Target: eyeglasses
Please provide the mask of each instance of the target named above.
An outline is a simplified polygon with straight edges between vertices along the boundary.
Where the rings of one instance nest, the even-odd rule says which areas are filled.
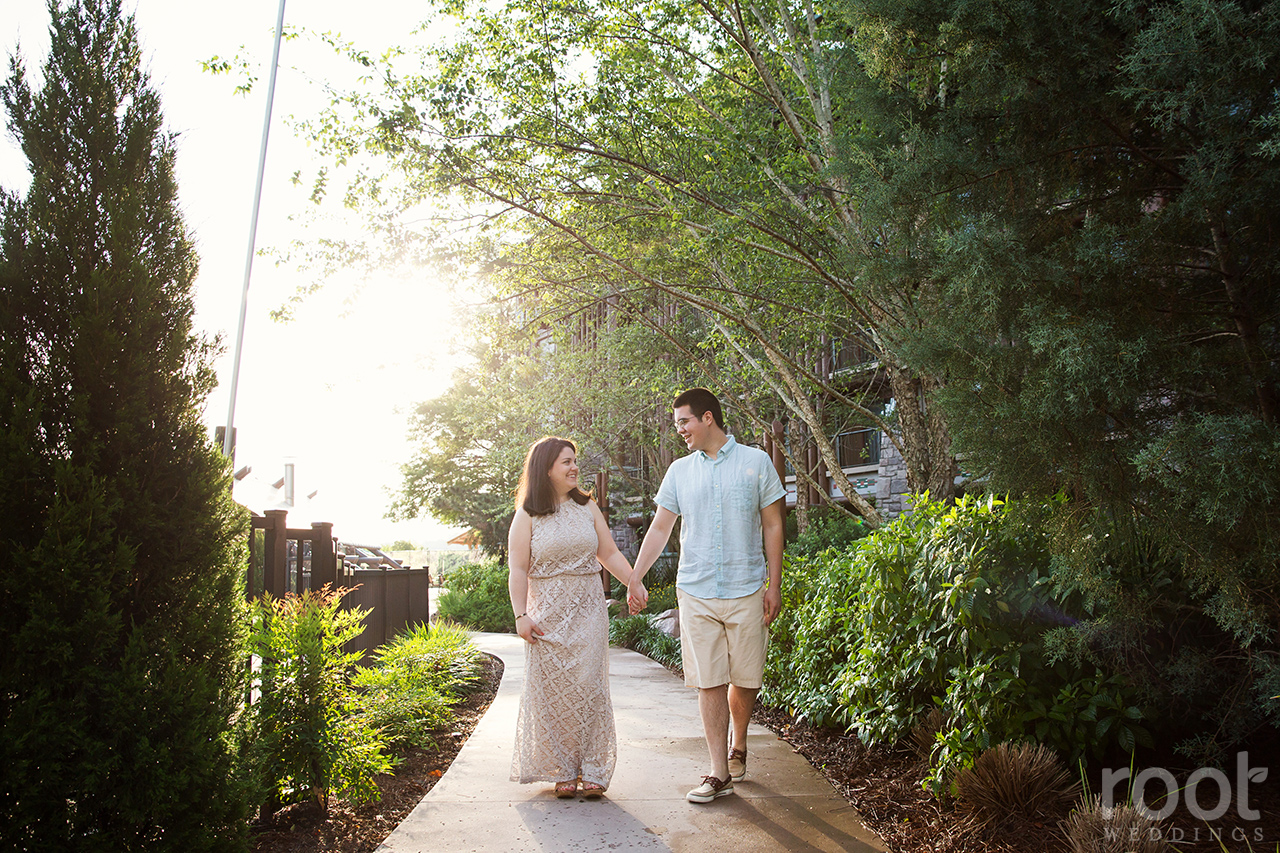
[[[689,423],[698,420],[695,418],[681,418],[674,421],[674,427],[678,430],[684,427]]]

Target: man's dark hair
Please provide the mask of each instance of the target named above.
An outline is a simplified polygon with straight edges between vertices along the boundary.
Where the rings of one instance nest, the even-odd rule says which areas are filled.
[[[542,438],[530,448],[525,461],[516,495],[516,506],[522,506],[530,516],[543,516],[552,514],[557,510],[556,496],[548,476],[551,468],[566,447],[577,453],[576,445],[570,440],[554,436]],[[591,499],[590,495],[576,486],[568,495],[579,505],[584,505]]]
[[[700,420],[707,411],[712,413],[714,421],[721,430],[725,429],[721,405],[717,397],[711,392],[704,388],[692,388],[681,393],[674,401],[672,405],[673,410],[684,406],[688,406],[693,415]]]

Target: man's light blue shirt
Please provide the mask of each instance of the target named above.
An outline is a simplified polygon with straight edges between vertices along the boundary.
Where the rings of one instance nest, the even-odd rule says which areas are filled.
[[[769,456],[757,448],[739,445],[730,434],[714,459],[701,450],[678,459],[669,468],[655,498],[656,504],[682,517],[677,587],[698,598],[732,599],[752,594],[763,585],[768,572],[762,543],[760,511],[786,494]]]

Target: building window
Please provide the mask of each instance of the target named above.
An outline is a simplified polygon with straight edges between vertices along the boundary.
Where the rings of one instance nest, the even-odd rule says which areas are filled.
[[[878,464],[880,456],[879,430],[874,429],[862,429],[836,435],[835,446],[839,463],[841,468],[850,468]]]

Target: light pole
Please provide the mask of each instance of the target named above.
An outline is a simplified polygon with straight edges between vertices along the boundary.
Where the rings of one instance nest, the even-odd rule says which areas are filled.
[[[268,141],[278,67],[286,0],[280,0],[277,18],[271,67],[255,189],[244,275],[242,296],[236,341],[230,390],[230,400],[223,447],[224,455],[230,457],[232,452],[235,409],[247,311],[247,303],[263,184]]]

